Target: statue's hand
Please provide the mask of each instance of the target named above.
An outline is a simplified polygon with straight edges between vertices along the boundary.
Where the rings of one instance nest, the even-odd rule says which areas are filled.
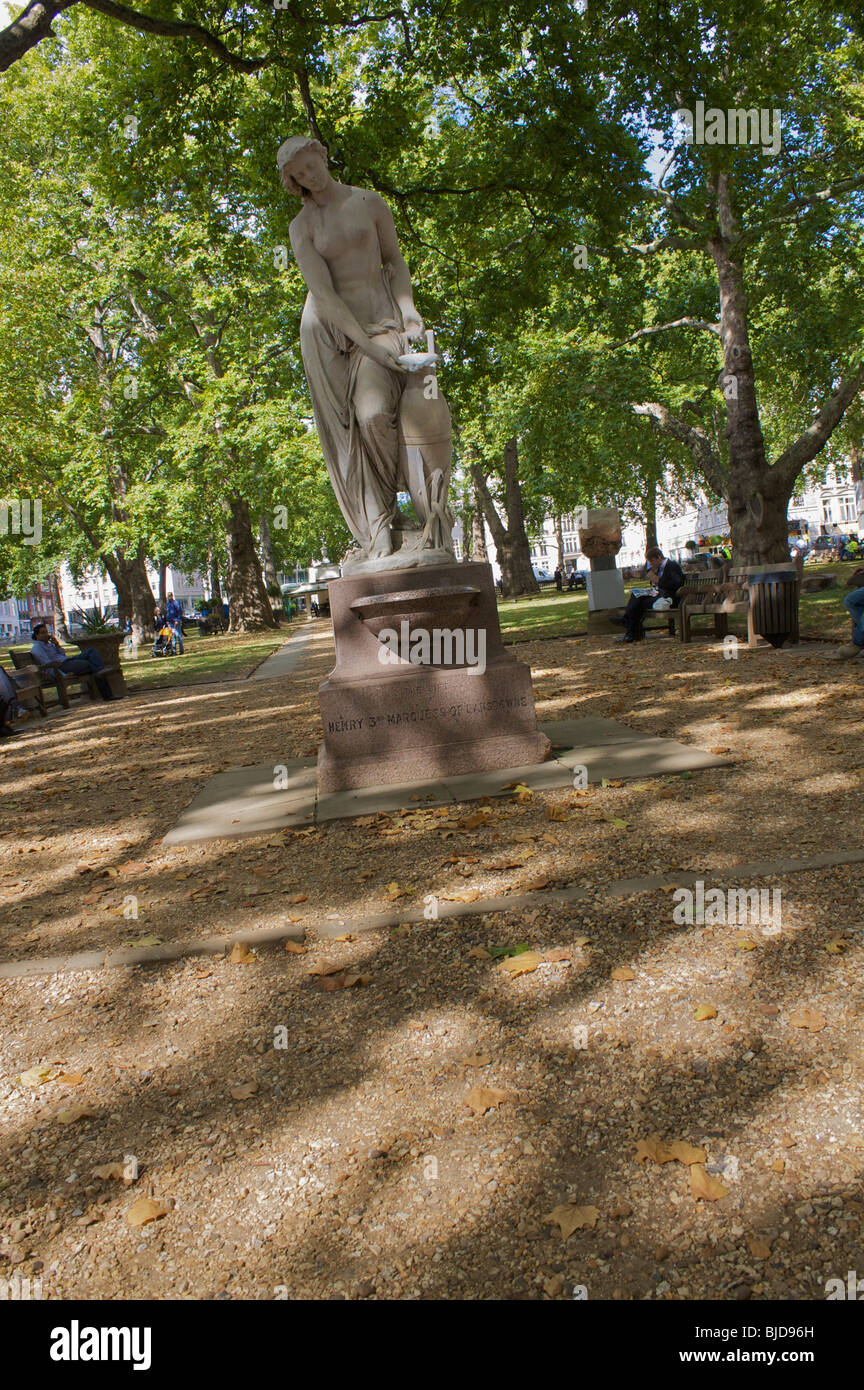
[[[383,338],[374,337],[368,339],[367,344],[363,349],[367,355],[384,367],[405,374],[407,369],[399,362],[397,353],[384,342]]]
[[[403,322],[406,335],[409,339],[414,339],[422,337],[425,332],[423,321],[416,309],[403,315]]]

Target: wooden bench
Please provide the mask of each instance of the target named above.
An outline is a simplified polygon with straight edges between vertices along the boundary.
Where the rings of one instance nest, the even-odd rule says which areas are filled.
[[[38,712],[43,718],[48,716],[41,682],[38,671],[34,668],[20,670],[16,669],[8,676],[16,690],[16,701],[25,710]]]
[[[749,613],[750,602],[746,590],[731,579],[728,564],[719,568],[688,574],[684,585],[679,591],[681,599],[679,609],[679,636],[682,643],[690,643],[693,635],[693,617],[698,616],[711,616],[713,620],[713,634],[719,641],[728,635],[728,618],[730,613]]]
[[[17,671],[35,670],[43,692],[46,687],[53,687],[57,689],[58,700],[46,703],[59,704],[66,709],[70,708],[70,696],[75,695],[88,695],[91,700],[97,699],[97,688],[93,674],[67,675],[55,669],[47,670],[40,667],[30,652],[9,650],[9,654]],[[105,668],[107,674],[108,670],[117,668]]]

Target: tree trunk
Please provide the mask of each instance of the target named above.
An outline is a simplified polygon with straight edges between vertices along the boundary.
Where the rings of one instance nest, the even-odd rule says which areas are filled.
[[[167,572],[168,566],[166,561],[159,561],[159,574],[158,578],[159,592],[159,605],[164,608],[167,602]]]
[[[62,603],[62,591],[57,571],[50,573],[49,580],[49,586],[54,616],[54,624],[55,634],[62,645],[73,641],[69,633],[65,614]]]
[[[555,516],[555,532],[557,548],[557,565],[563,576],[565,564],[565,557],[562,519],[560,515]]]
[[[269,521],[265,512],[259,519],[259,532],[263,569],[264,580],[269,592],[271,586],[278,587],[278,569]]]
[[[787,510],[792,488],[781,484],[768,466],[756,395],[753,359],[749,337],[748,312],[741,261],[729,250],[735,227],[727,176],[720,173],[717,180],[717,201],[720,235],[708,240],[717,275],[720,299],[720,334],[724,357],[723,385],[727,418],[725,433],[729,448],[728,483],[726,497],[734,561],[741,565],[788,561]]]
[[[250,520],[248,504],[242,497],[232,496],[224,504],[228,526],[226,537],[228,549],[228,567],[229,632],[251,632],[274,628],[277,624],[265,588]]]
[[[217,557],[211,553],[209,560],[209,577],[210,597],[213,602],[221,607],[223,600],[220,578],[219,563]]]
[[[657,479],[653,478],[646,480],[645,524],[646,540],[646,549],[658,546],[657,533]]]
[[[496,547],[497,557],[502,573],[502,587],[505,595],[514,596],[525,593],[539,593],[539,585],[533,573],[530,554],[530,546],[525,529],[522,497],[518,477],[518,453],[517,440],[513,438],[506,443],[504,456],[506,527],[499,516],[484,476],[476,462],[471,465],[472,478]]]
[[[484,514],[481,500],[476,485],[473,485],[472,512],[472,554],[476,561],[487,562],[489,558],[484,521]]]
[[[137,645],[152,641],[155,635],[155,602],[146,567],[146,559],[143,543],[139,543],[138,549],[132,558],[122,557],[121,567],[128,581],[130,600],[133,642]]]

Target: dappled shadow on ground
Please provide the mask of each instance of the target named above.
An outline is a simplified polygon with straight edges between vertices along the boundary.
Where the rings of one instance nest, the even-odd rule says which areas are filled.
[[[558,1279],[587,1286],[590,1297],[642,1297],[664,1285],[698,1298],[729,1298],[743,1284],[757,1297],[820,1298],[821,1281],[856,1265],[861,1253],[861,936],[839,956],[825,951],[838,929],[824,906],[838,879],[823,874],[792,890],[779,938],[751,929],[752,951],[737,949],[735,928],[673,929],[664,895],[604,910],[549,911],[528,922],[505,915],[349,942],[290,958],[274,949],[249,966],[221,963],[118,972],[63,983],[77,1010],[59,1020],[50,1056],[86,1074],[74,1090],[52,1081],[35,1092],[10,1091],[2,1148],[7,1215],[33,1227],[15,1247],[44,1264],[43,1281],[59,1296],[271,1297],[284,1284],[292,1297],[379,1292],[381,1296],[541,1297]],[[712,1205],[694,1202],[684,1166],[635,1162],[636,1143],[653,1133],[705,1147],[709,1168],[725,1164],[727,1195]],[[570,956],[516,980],[470,950],[525,940]],[[340,993],[320,993],[308,965],[351,960],[373,977],[367,986]],[[56,1002],[32,995],[3,1063],[7,1073],[36,1060],[21,1044]],[[92,1167],[136,1152],[143,1170],[135,1193],[92,1178]],[[597,1209],[596,1225],[564,1240],[545,1218],[567,1200]],[[149,1191],[173,1210],[143,1233],[130,1228],[124,1214],[137,1192]],[[497,1110],[471,1117],[465,1099],[478,1083],[506,1093]],[[821,1010],[827,1026],[816,1035],[793,1026],[800,1009]],[[93,1113],[68,1126],[57,1121],[57,1111],[82,1099]],[[693,1010],[708,997],[717,1017],[697,1024]],[[232,1100],[231,1089],[253,1082],[258,1091],[245,1100]],[[613,981],[611,971],[631,966],[635,980]],[[275,1030],[285,1027],[288,1046],[273,1050]],[[764,1242],[771,1254],[754,1256],[747,1241]],[[16,1003],[34,986],[15,983]],[[860,893],[860,872],[844,888]]]
[[[315,690],[332,660],[326,647],[287,681],[171,694],[78,711],[4,751],[4,957],[64,952],[152,934],[172,939],[331,913],[343,915],[439,896],[576,880],[599,894],[575,906],[465,919],[312,947],[302,958],[271,948],[250,966],[199,962],[4,983],[2,1166],[5,1270],[30,1271],[40,1259],[46,1291],[70,1296],[272,1297],[280,1284],[293,1296],[547,1297],[586,1284],[591,1298],[689,1292],[691,1297],[822,1297],[820,1280],[861,1266],[861,871],[853,868],[782,878],[784,930],[674,927],[668,893],[612,902],[598,892],[604,883],[649,872],[705,869],[860,845],[857,742],[862,700],[861,673],[802,654],[744,653],[728,663],[713,645],[686,650],[657,638],[633,650],[598,642],[535,644],[519,653],[532,661],[541,719],[607,715],[638,730],[730,750],[736,765],[688,776],[500,799],[474,824],[475,808],[423,809],[290,835],[164,851],[158,839],[214,770],[308,753],[319,737]],[[683,1164],[635,1163],[635,1143],[653,1132],[706,1147],[709,1166],[739,1169],[719,1202],[695,1203]],[[520,943],[570,955],[514,980],[471,950]],[[564,1240],[544,1219],[567,1200],[598,1209],[596,1225]],[[325,994],[307,970],[322,963],[355,964],[372,982]],[[125,1209],[146,1186],[176,1209],[142,1231],[128,1226]],[[137,1152],[143,1176],[133,1193],[92,1177],[92,1168]],[[23,1089],[13,1077],[41,1061],[82,1079]],[[464,1101],[476,1084],[507,1093],[498,1109],[473,1117]],[[95,1113],[64,1125],[55,1114],[81,1102]],[[826,1020],[816,1033],[791,1021],[804,1008]],[[116,915],[126,896],[137,898],[138,920]],[[243,1101],[229,1093],[248,1082],[259,1088]],[[698,1023],[693,1012],[707,1002],[717,1015]],[[634,980],[611,980],[615,967],[632,967]]]

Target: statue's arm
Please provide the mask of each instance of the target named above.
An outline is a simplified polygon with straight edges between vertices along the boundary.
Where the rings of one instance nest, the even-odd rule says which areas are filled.
[[[399,371],[405,370],[397,363],[395,354],[388,348],[369,337],[348,307],[335,291],[328,266],[315,248],[310,238],[303,228],[292,222],[289,232],[292,249],[304,280],[323,317],[353,342],[367,355],[383,365]]]
[[[423,323],[415,306],[409,268],[401,253],[393,217],[386,203],[377,193],[374,197],[375,217],[383,263],[391,268],[391,284],[395,300],[401,310],[406,331],[414,336],[423,332]]]

